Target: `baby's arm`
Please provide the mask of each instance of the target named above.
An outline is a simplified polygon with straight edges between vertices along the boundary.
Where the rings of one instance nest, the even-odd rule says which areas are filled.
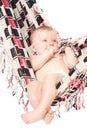
[[[78,59],[75,55],[73,51],[70,47],[66,47],[65,50],[65,54],[63,58],[64,58],[64,61],[69,68],[71,69],[72,68],[77,64],[78,60]]]
[[[45,50],[44,53],[38,55],[34,55],[30,56],[30,59],[33,70],[36,71],[40,69],[43,65],[53,57],[55,52],[54,53],[54,49],[49,49],[51,50]]]

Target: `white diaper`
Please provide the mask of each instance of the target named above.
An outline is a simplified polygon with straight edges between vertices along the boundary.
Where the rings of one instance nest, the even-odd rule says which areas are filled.
[[[66,73],[62,70],[56,70],[50,73],[55,74],[60,74],[66,76],[68,74]]]

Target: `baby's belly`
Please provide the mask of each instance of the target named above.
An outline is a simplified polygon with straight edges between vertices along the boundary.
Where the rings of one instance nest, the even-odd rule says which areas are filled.
[[[58,60],[52,60],[50,61],[46,64],[39,70],[36,72],[36,76],[39,81],[42,81],[44,77],[48,74],[53,73],[51,72],[56,72],[57,70],[57,73],[59,69],[59,71],[62,70],[66,73],[70,72],[69,71],[68,67],[66,66],[62,60],[59,60],[59,63]]]

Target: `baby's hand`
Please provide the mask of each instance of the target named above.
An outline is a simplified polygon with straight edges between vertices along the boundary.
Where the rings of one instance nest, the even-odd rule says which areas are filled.
[[[54,56],[56,51],[55,48],[51,47],[53,48],[46,49],[44,53],[47,53],[51,56],[49,57],[53,57]]]
[[[60,54],[60,53],[64,52],[66,47],[65,46],[63,47],[59,48],[61,49],[56,50],[55,54],[56,53]]]

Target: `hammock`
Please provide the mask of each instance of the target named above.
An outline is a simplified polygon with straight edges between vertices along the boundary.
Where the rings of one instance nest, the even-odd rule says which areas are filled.
[[[48,25],[50,24],[46,17],[45,16],[43,11],[39,6],[36,1],[37,0],[1,0],[0,3],[0,70],[6,77],[7,83],[8,81],[8,87],[10,91],[11,89],[11,94],[17,98],[19,104],[26,110],[28,109],[29,100],[28,98],[27,91],[27,87],[28,83],[32,81],[35,77],[33,70],[31,66],[29,56],[31,52],[30,51],[30,47],[31,43],[30,42],[29,37],[33,30],[39,26]],[[84,94],[84,89],[87,85],[86,80],[87,82],[87,36],[84,36],[75,41],[72,42],[68,39],[61,39],[61,46],[66,45],[67,45],[71,46],[75,54],[79,58],[79,62],[69,73],[70,78],[65,77],[59,82],[58,83],[56,87],[60,92],[53,102],[51,106],[56,106],[56,108],[55,112],[59,115],[60,106],[63,105],[65,106],[66,110],[68,110],[74,107],[77,109],[84,107],[84,98],[83,100]]]

